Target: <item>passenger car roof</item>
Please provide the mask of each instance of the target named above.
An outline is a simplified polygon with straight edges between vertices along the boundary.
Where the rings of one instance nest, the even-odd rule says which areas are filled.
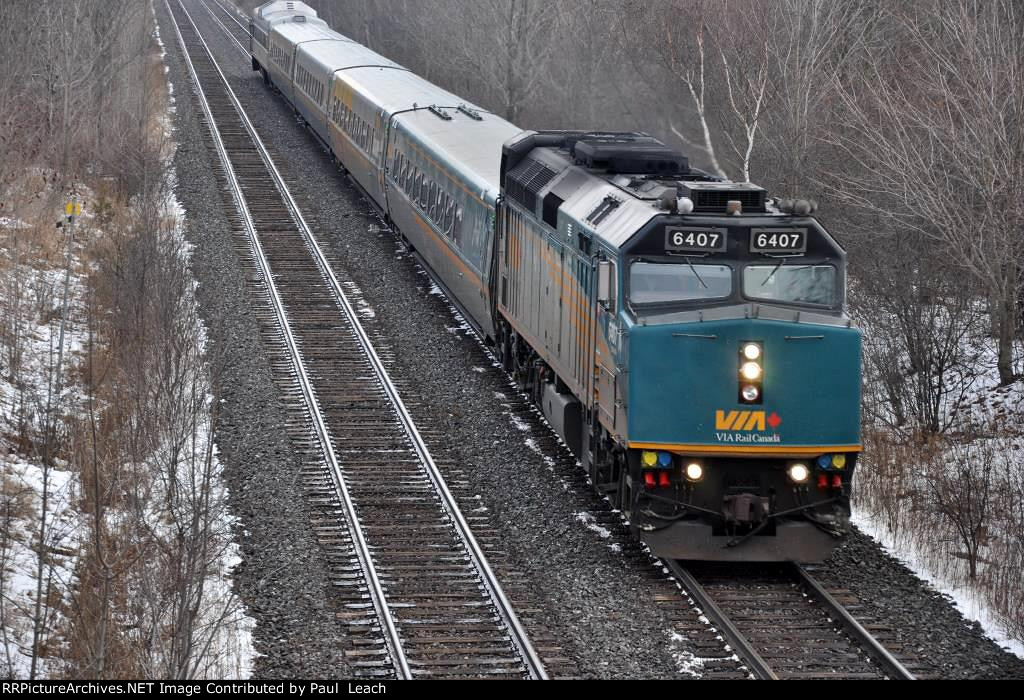
[[[305,22],[284,22],[273,25],[272,34],[278,34],[292,46],[302,42],[322,40],[339,40],[339,35],[332,31],[321,19],[311,19]]]
[[[405,70],[401,65],[345,37],[336,34],[333,40],[316,41],[301,47],[300,51],[322,68],[333,72],[359,66],[377,66]]]
[[[403,69],[377,68],[353,68],[340,74],[345,81],[374,101],[398,122],[398,129],[445,162],[446,166],[456,169],[468,183],[472,183],[482,191],[500,192],[499,176],[502,144],[509,138],[521,132],[520,128]],[[478,113],[481,119],[477,120],[457,109],[460,105]],[[451,119],[446,120],[429,110],[432,105],[441,108]]]

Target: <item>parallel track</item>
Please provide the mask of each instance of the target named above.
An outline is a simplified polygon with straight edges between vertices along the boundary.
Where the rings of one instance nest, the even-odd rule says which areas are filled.
[[[756,677],[765,680],[790,679],[891,679],[914,680],[915,676],[863,626],[803,567],[796,565],[730,565],[665,561],[671,571]]]
[[[247,43],[251,36],[247,28],[233,11],[218,0],[202,0],[203,7],[239,49],[248,56],[249,54]],[[225,25],[221,19],[224,15],[234,25],[230,27]],[[217,8],[221,12],[215,12],[211,4]]]
[[[340,616],[350,624],[352,666],[365,675],[393,675],[403,678],[438,677],[494,677],[547,678],[547,673],[354,310],[269,155],[182,2],[166,1],[238,215],[236,222],[248,240],[259,281],[266,287],[271,312],[263,323],[275,323],[288,357],[275,368],[297,385],[289,411],[306,416],[310,449],[320,451],[323,469],[306,474],[311,495],[324,501],[326,518],[319,528],[333,540],[335,563],[348,574],[341,583],[348,612]]]

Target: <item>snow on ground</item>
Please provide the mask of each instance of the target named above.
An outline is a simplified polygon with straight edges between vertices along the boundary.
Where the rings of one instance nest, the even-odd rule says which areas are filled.
[[[6,677],[28,678],[30,670],[37,581],[39,524],[45,475],[47,495],[44,582],[50,586],[52,608],[46,630],[66,628],[62,607],[70,602],[87,518],[80,511],[78,466],[58,461],[45,473],[38,453],[21,454],[20,434],[40,435],[46,411],[48,388],[55,385],[55,364],[61,346],[60,311],[64,288],[64,253],[49,265],[39,260],[13,260],[13,251],[5,247],[1,252],[5,284],[0,287],[0,305],[10,322],[16,309],[23,357],[16,373],[9,366],[6,352],[0,361],[0,467],[2,471],[3,523],[0,553],[3,618],[0,633],[0,672]],[[200,674],[215,678],[250,677],[253,666],[252,630],[254,623],[233,593],[232,570],[241,562],[239,546],[231,539],[238,526],[226,507],[228,496],[214,446],[212,450],[215,480],[211,487],[210,502],[223,505],[214,512],[213,530],[223,545],[204,582],[204,603],[198,628],[209,637],[204,659],[197,663]],[[87,203],[76,237],[69,290],[70,322],[63,337],[63,389],[53,402],[64,416],[81,416],[81,392],[75,381],[87,341],[82,304],[89,265],[81,260],[82,244],[104,234],[90,227],[93,217],[88,205],[96,196],[82,185],[77,186],[78,199]],[[57,676],[62,673],[60,639],[42,638],[49,645],[38,662],[37,677]],[[188,255],[182,229],[184,212],[174,193],[176,182],[172,171],[165,206],[165,217],[176,224],[172,232]],[[152,530],[173,538],[167,516],[156,507],[163,498],[154,492],[149,517]],[[168,112],[159,121],[169,145],[164,157],[173,159],[173,88],[168,84]],[[52,187],[53,173],[30,171],[14,190]],[[0,218],[0,229],[31,229],[32,225],[13,215]],[[204,452],[210,440],[209,425],[200,426],[195,445]],[[197,335],[201,351],[205,347],[206,329],[200,325]],[[112,523],[125,514],[109,512]]]
[[[0,631],[1,671],[13,677],[29,677],[39,560],[38,548],[45,478],[46,498],[44,546],[43,593],[52,592],[51,600],[69,601],[68,594],[78,559],[77,473],[58,459],[45,471],[41,454],[21,455],[16,448],[22,434],[37,442],[44,431],[47,406],[51,405],[57,433],[62,429],[60,414],[81,414],[81,393],[73,380],[80,366],[87,337],[84,327],[80,300],[85,295],[79,244],[74,248],[70,263],[71,274],[67,281],[69,320],[61,337],[61,311],[65,286],[64,254],[59,256],[60,267],[52,268],[37,260],[13,262],[14,250],[3,250],[6,285],[0,286],[0,306],[19,330],[20,363],[18,367],[6,366],[11,357],[5,353],[0,364],[0,474],[3,498],[1,559],[2,565],[3,625]],[[62,626],[65,619],[59,605],[54,606],[40,643],[52,642],[47,633]],[[60,672],[51,648],[38,663],[37,676]],[[17,218],[4,218],[0,228],[33,228]],[[58,388],[57,360],[61,358],[60,392]]]
[[[855,511],[852,520],[860,530],[874,539],[892,556],[899,560],[920,578],[941,593],[951,598],[959,611],[966,619],[978,622],[988,637],[1020,658],[1024,658],[1024,643],[1006,635],[998,621],[977,591],[951,580],[947,576],[936,572],[927,558],[914,548],[897,540],[886,528],[865,514]]]
[[[529,425],[516,415],[509,413],[509,416],[512,423],[516,428],[518,430],[522,432],[529,432],[530,430]]]
[[[1024,465],[1024,382],[1000,386],[997,346],[991,335],[987,305],[981,300],[955,314],[943,307],[929,309],[936,336],[956,345],[934,348],[936,353],[949,353],[958,361],[935,386],[942,388],[939,413],[950,446],[919,470],[912,464],[904,465],[899,494],[887,493],[884,475],[899,467],[899,457],[863,454],[859,492],[854,493],[853,522],[939,591],[951,597],[965,617],[979,622],[992,639],[1024,658],[1024,641],[1007,637],[998,615],[984,602],[984,592],[965,582],[964,562],[957,558],[959,547],[952,525],[938,517],[927,519],[907,518],[898,526],[899,538],[890,533],[884,510],[900,514],[916,508],[934,508],[928,499],[927,468],[956,470],[958,464],[976,462],[983,455],[992,460],[1007,457],[1006,465]],[[865,333],[865,405],[882,418],[894,422],[882,370],[897,368],[908,383],[903,401],[912,406],[914,385],[922,378],[912,370],[908,352],[901,344],[898,321],[872,312],[855,320]],[[871,427],[897,446],[907,445],[908,459],[914,460],[913,437],[898,437],[909,429],[894,430],[881,424]],[[993,500],[987,525],[993,540],[1005,543],[1010,533],[1003,533]],[[1019,376],[1024,369],[1024,347],[1015,348],[1014,369]],[[1000,559],[989,564],[982,559],[979,572],[986,566],[1006,566]],[[851,295],[857,295],[856,285],[851,283]],[[876,472],[872,459],[881,459]],[[957,333],[947,333],[947,328],[957,328]]]
[[[612,532],[607,528],[597,523],[595,516],[587,512],[578,512],[574,514],[575,520],[583,524],[589,530],[595,533],[604,540],[608,540],[612,539]],[[616,553],[621,553],[621,546],[615,542],[610,542],[607,546],[612,551]]]
[[[676,632],[670,631],[670,652],[676,663],[677,670],[680,674],[698,678],[702,677],[707,659],[696,656],[687,648],[690,644],[689,640],[684,636]]]
[[[1,456],[5,505],[15,504],[16,510],[6,512],[3,524],[3,590],[6,611],[2,634],[0,666],[5,677],[29,678],[32,657],[34,606],[36,598],[39,560],[34,543],[38,541],[42,495],[45,475],[47,496],[46,557],[42,573],[44,598],[49,582],[65,605],[70,603],[68,592],[72,583],[79,548],[80,516],[75,509],[78,479],[63,463],[45,472],[40,466],[11,455]],[[45,678],[60,672],[60,663],[51,658],[42,657],[36,675]],[[58,628],[64,616],[59,608],[51,611],[52,618],[48,628]],[[45,636],[40,639],[43,644],[50,640]]]
[[[348,281],[341,281],[340,283],[343,288],[345,295],[348,299],[356,313],[363,320],[372,319],[376,317],[376,313],[370,304],[366,301],[360,288],[354,282]]]
[[[209,591],[201,625],[214,630],[207,653],[210,663],[205,674],[213,678],[248,678],[252,675],[256,653],[252,637],[256,622],[235,595],[232,586],[233,571],[242,561],[240,547],[231,535],[241,529],[236,519],[227,509],[228,497],[227,488],[221,476],[223,471],[215,441],[206,429],[196,443],[203,447],[213,440],[212,451],[214,482],[210,502],[222,505],[215,514],[217,520],[213,527],[214,531],[222,534],[227,541],[207,579]],[[193,248],[184,235],[185,211],[176,195],[177,175],[172,165],[176,144],[173,140],[174,86],[168,78],[168,113],[165,118],[165,134],[170,144],[166,159],[172,166],[168,171],[169,183],[164,215],[175,224],[173,233],[183,245],[183,251],[187,258],[184,262],[189,265]],[[205,352],[208,335],[205,325],[197,317],[201,352]],[[359,314],[371,318],[374,312],[360,297]],[[165,60],[166,54],[157,25],[155,37],[161,49],[161,60]],[[193,281],[192,289],[193,295],[198,285]],[[212,403],[213,397],[207,395],[207,404]],[[205,366],[197,371],[206,371]]]

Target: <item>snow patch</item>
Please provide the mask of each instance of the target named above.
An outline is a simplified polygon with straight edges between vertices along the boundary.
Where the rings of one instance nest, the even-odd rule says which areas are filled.
[[[1024,660],[1024,643],[1006,635],[996,617],[982,599],[981,594],[955,582],[933,571],[926,558],[912,548],[896,540],[886,528],[863,513],[855,511],[851,521],[863,532],[878,542],[886,552],[901,562],[916,575],[940,593],[950,598],[958,611],[967,619],[978,622],[987,637],[1005,649]]]
[[[670,640],[670,652],[676,664],[676,669],[680,674],[690,676],[694,678],[701,678],[706,664],[709,660],[695,655],[687,648],[688,642],[686,637],[676,632],[669,632]]]
[[[43,595],[47,597],[47,589],[58,594],[65,606],[71,603],[69,592],[72,585],[80,547],[79,533],[83,531],[75,505],[80,486],[76,475],[63,464],[46,470],[13,454],[1,457],[4,499],[20,505],[18,513],[4,523],[3,572],[3,592],[7,614],[3,624],[4,670],[6,677],[28,678],[31,666],[33,629],[32,620],[39,576],[37,548],[44,484],[47,495],[45,549],[46,555],[42,571]],[[37,660],[37,677],[48,677],[60,672],[60,661],[43,656]],[[65,619],[61,604],[51,607],[49,629],[60,629]],[[53,641],[45,633],[40,642]]]
[[[612,536],[612,532],[606,528],[596,523],[596,517],[587,512],[576,512],[573,516],[577,521],[583,523],[586,528],[596,533],[603,539],[610,539]]]

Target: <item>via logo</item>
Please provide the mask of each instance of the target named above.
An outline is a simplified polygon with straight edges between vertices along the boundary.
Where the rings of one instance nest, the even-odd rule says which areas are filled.
[[[716,431],[742,431],[747,432],[758,431],[763,432],[767,430],[766,425],[775,430],[782,421],[777,413],[773,412],[767,417],[765,411],[739,411],[735,410],[729,411],[717,410],[715,420]]]

